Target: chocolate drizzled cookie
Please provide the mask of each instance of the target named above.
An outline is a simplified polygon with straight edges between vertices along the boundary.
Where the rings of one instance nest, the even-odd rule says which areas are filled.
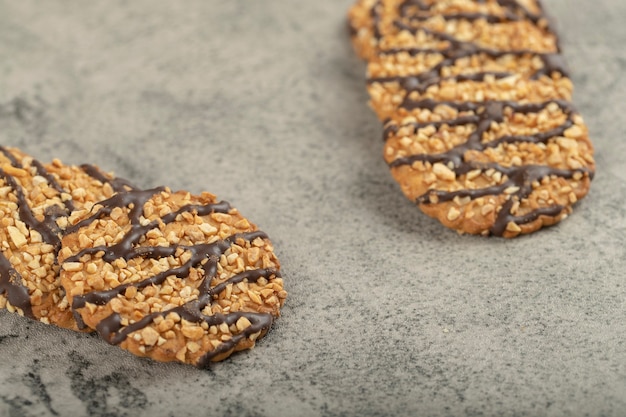
[[[482,1],[402,0],[360,0],[349,10],[349,25],[355,48],[360,56],[365,59],[372,59],[379,53],[397,48],[424,47],[445,47],[449,45],[445,37],[452,38],[463,29],[463,41],[472,41],[493,47],[502,46],[504,50],[512,47],[516,49],[558,49],[556,37],[549,27],[550,23],[539,2],[535,0],[486,0]],[[509,36],[489,36],[488,34]]]
[[[256,340],[267,332],[286,297],[279,271],[280,266],[267,235],[259,230],[226,202],[219,202],[209,192],[198,196],[161,187],[150,190],[120,193],[95,205],[91,210],[75,211],[70,218],[59,259],[62,264],[62,281],[79,325],[95,328],[105,340],[139,355],[162,361],[178,361],[204,367],[210,362],[227,358],[232,352],[253,347]]]
[[[77,328],[60,283],[57,255],[61,244],[61,237],[69,216],[75,210],[87,209],[97,201],[110,197],[119,191],[132,189],[129,183],[102,172],[95,166],[67,166],[56,160],[49,164],[43,164],[17,149],[0,147],[0,241],[2,245],[0,253],[0,306],[33,319],[71,329]]]
[[[353,40],[358,53],[369,60],[367,85],[373,109],[385,123],[385,158],[405,194],[425,212],[460,232],[513,237],[558,222],[571,212],[573,204],[586,195],[595,169],[592,147],[585,124],[570,102],[573,88],[555,35],[538,1],[490,0],[479,1],[393,0],[361,0],[349,11]]]

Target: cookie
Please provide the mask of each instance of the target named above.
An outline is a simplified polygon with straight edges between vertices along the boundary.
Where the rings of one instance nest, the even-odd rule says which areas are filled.
[[[572,89],[563,60],[558,53],[558,40],[547,24],[537,16],[529,13],[518,16],[512,6],[516,2],[506,2],[508,8],[494,2],[481,4],[466,1],[457,3],[439,2],[426,9],[429,14],[407,2],[400,6],[390,1],[382,1],[373,10],[385,7],[387,14],[394,16],[392,30],[378,42],[376,50],[368,54],[368,89],[371,99],[371,105],[381,120],[385,120],[398,108],[409,102],[424,99],[468,101],[509,100],[534,102],[552,99],[570,100]],[[492,15],[476,11],[492,5]],[[438,14],[439,5],[446,6],[448,14]]]
[[[150,190],[120,193],[93,206],[91,210],[75,211],[69,218],[68,232],[63,238],[59,261],[62,266],[61,280],[80,325],[96,329],[103,339],[135,354],[161,361],[178,361],[204,367],[210,362],[224,359],[233,352],[254,347],[256,340],[268,331],[286,296],[279,270],[280,266],[268,237],[226,202],[218,202],[213,194],[204,193],[198,196],[161,187]]]
[[[384,157],[405,195],[431,216],[461,233],[515,237],[558,222],[572,212],[572,205],[587,194],[595,168],[592,146],[583,120],[570,103],[573,89],[564,60],[559,52],[558,40],[538,2],[505,0],[468,1],[362,0],[349,12],[356,52],[368,59],[367,85],[371,106],[385,125]]]
[[[420,105],[424,115],[405,118],[401,123],[389,122],[386,127],[387,137],[384,154],[392,173],[405,195],[426,213],[442,222],[446,226],[464,233],[511,237],[532,232],[562,220],[572,211],[572,205],[587,194],[595,168],[592,145],[584,122],[568,102],[552,101],[535,104],[522,104],[504,101],[480,103],[466,103],[423,101]]]
[[[96,201],[112,196],[119,190],[132,188],[128,183],[101,172],[94,166],[77,167],[64,165],[58,159],[50,164],[43,164],[17,149],[0,147],[0,241],[2,245],[0,255],[0,307],[36,320],[71,329],[77,328],[60,282],[57,254],[60,248],[62,232],[72,211],[89,207]]]
[[[465,45],[438,51],[431,51],[427,49],[415,49],[388,54],[382,54],[368,63],[368,74],[367,87],[371,99],[370,104],[381,120],[408,115],[417,107],[415,103],[428,99],[438,101],[481,102],[493,100],[532,103],[543,102],[551,100],[571,100],[573,86],[567,75],[567,68],[560,55],[552,53],[538,53],[512,50],[502,51],[479,48],[472,44]]]
[[[540,3],[534,0],[489,0],[478,2],[471,0],[460,0],[452,2],[435,0],[359,0],[349,11],[348,20],[354,46],[359,56],[365,59],[372,59],[380,52],[391,51],[398,48],[419,48],[444,49],[450,46],[450,42],[464,41],[477,43],[483,47],[494,49],[506,48],[527,49],[538,51],[554,51],[558,49],[556,37],[549,28],[549,20],[543,11]]]

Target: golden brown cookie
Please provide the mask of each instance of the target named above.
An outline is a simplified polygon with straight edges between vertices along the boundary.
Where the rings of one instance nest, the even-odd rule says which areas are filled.
[[[438,219],[445,225],[460,232],[511,237],[531,232],[562,220],[572,211],[572,205],[587,194],[595,168],[592,146],[582,119],[567,102],[553,101],[536,104],[521,104],[513,102],[464,103],[425,101],[420,104],[422,111],[415,117],[405,117],[401,123],[389,121],[386,131],[385,158],[405,195],[417,203],[424,212]]]
[[[64,165],[57,160],[50,164],[43,164],[17,149],[0,147],[0,241],[2,245],[0,255],[0,307],[40,321],[76,330],[76,324],[60,284],[57,254],[60,248],[61,236],[69,215],[74,210],[91,206],[94,202],[111,196],[118,190],[131,188],[128,183],[101,172],[94,166],[77,167]]]
[[[385,120],[409,101],[425,99],[465,101],[510,100],[536,102],[551,99],[571,100],[572,84],[565,76],[565,65],[558,51],[558,39],[551,31],[537,6],[529,5],[531,12],[514,1],[495,1],[480,3],[465,0],[456,2],[402,2],[385,0],[371,6],[371,16],[375,16],[374,10],[383,10],[378,23],[376,48],[368,53],[368,89],[371,99],[371,105],[381,120]]]
[[[348,13],[348,20],[354,46],[359,56],[365,59],[371,59],[381,52],[389,52],[399,48],[419,48],[442,49],[449,47],[451,42],[474,42],[483,47],[494,49],[528,49],[540,52],[554,52],[558,49],[556,36],[549,30],[549,22],[539,2],[535,0],[487,0],[479,2],[472,0],[443,1],[439,0],[358,0]]]
[[[95,205],[91,210],[75,211],[69,219],[70,224],[59,257],[62,280],[72,306],[82,324],[96,329],[105,340],[138,355],[162,361],[180,361],[201,367],[229,356],[232,352],[253,347],[256,340],[268,331],[286,297],[279,271],[280,266],[268,237],[227,203],[217,201],[213,194],[205,193],[198,196],[161,187],[150,190],[120,193]]]
[[[558,54],[523,51],[501,51],[479,48],[469,44],[439,51],[432,51],[421,49],[397,52],[392,54],[382,53],[376,58],[371,60],[368,66],[368,89],[371,99],[370,104],[381,120],[406,116],[422,100],[469,102],[502,101],[514,101],[522,103],[535,103],[553,100],[571,100],[573,87],[567,74],[564,62]]]

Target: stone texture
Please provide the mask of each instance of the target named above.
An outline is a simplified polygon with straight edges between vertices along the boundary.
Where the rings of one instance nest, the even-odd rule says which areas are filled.
[[[0,311],[0,415],[190,416],[199,414],[249,416],[306,416],[460,415],[545,416],[570,415],[620,416],[626,409],[626,213],[625,122],[623,111],[626,31],[623,24],[626,2],[615,0],[574,3],[568,0],[544,1],[557,22],[576,88],[575,102],[589,125],[595,145],[598,171],[590,193],[570,218],[555,227],[511,241],[457,235],[422,214],[403,197],[383,162],[380,124],[365,104],[364,65],[352,53],[344,19],[350,0],[287,2],[282,0],[157,2],[146,1],[29,2],[0,2],[0,144],[18,147],[44,161],[57,157],[68,163],[94,162],[144,187],[164,184],[197,192],[207,189],[236,206],[271,236],[282,264],[289,297],[275,328],[252,351],[239,354],[206,370],[139,359],[96,338],[43,325]]]

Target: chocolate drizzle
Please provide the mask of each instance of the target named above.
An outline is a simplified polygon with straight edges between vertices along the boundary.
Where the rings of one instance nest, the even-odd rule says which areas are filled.
[[[377,1],[375,5],[372,8],[370,13],[373,21],[373,34],[376,39],[382,39],[382,34],[380,26],[381,25],[382,17],[381,15],[382,3],[381,1]]]
[[[15,157],[9,150],[2,146],[0,146],[0,152],[10,161],[11,165],[17,167],[21,167],[21,165],[17,159]]]
[[[461,13],[445,14],[439,15],[446,20],[466,20],[471,21],[480,20],[484,20],[490,23],[494,23],[512,21],[518,21],[524,19],[528,20],[536,24],[538,24],[542,18],[542,14],[534,14],[520,4],[515,0],[498,0],[497,2],[503,9],[503,15],[497,15],[477,12],[473,13]],[[429,13],[435,3],[434,1],[431,5],[426,4],[421,0],[405,0],[400,7],[400,15],[411,20],[415,20],[419,21],[428,19],[433,16]],[[427,12],[425,13],[411,14],[410,7],[416,7],[421,12]],[[476,3],[485,3],[485,1],[476,1]]]
[[[83,164],[79,167],[88,175],[104,184],[107,183],[111,185],[112,189],[116,192],[121,192],[138,189],[128,181],[122,178],[117,177],[111,179],[104,175],[98,168],[93,165],[87,164]]]
[[[28,288],[23,284],[21,275],[15,270],[9,261],[1,251],[0,253],[0,295],[4,295],[13,306],[22,310],[24,316],[35,319],[32,310]]]
[[[36,168],[38,174],[43,177],[47,180],[49,185],[56,190],[60,194],[68,192],[58,183],[55,177],[46,170],[42,163],[36,160],[33,160],[32,163]],[[66,210],[70,212],[76,209],[71,199],[67,199],[64,203]]]
[[[192,268],[201,268],[205,271],[198,289],[200,294],[198,298],[181,306],[147,315],[136,322],[123,327],[121,316],[117,313],[113,313],[98,324],[96,330],[107,341],[112,344],[120,344],[132,333],[147,327],[159,316],[164,317],[171,313],[177,313],[181,318],[194,323],[206,323],[210,326],[225,323],[229,326],[244,316],[253,324],[223,343],[216,349],[205,354],[197,365],[204,366],[214,357],[233,348],[243,339],[255,333],[265,331],[270,327],[273,321],[272,315],[268,313],[232,312],[225,314],[206,315],[202,312],[220,292],[224,291],[229,284],[236,284],[243,281],[254,282],[263,277],[280,276],[277,270],[273,269],[246,270],[211,288],[211,282],[217,273],[217,265],[221,255],[239,240],[252,241],[258,238],[268,238],[264,232],[258,231],[236,234],[213,243],[189,245],[151,246],[136,246],[142,237],[150,230],[175,221],[178,215],[184,212],[192,212],[203,216],[214,212],[228,213],[232,207],[226,202],[202,205],[187,205],[145,225],[140,224],[140,217],[145,203],[155,194],[164,190],[162,187],[144,191],[138,190],[119,194],[101,203],[101,207],[94,215],[72,227],[70,232],[75,232],[91,223],[109,214],[116,207],[131,207],[129,215],[131,227],[120,242],[110,247],[101,246],[85,249],[64,261],[69,262],[79,261],[84,255],[103,252],[103,259],[107,262],[112,262],[118,259],[128,260],[137,258],[152,259],[173,256],[182,250],[191,254],[190,259],[182,265],[157,274],[138,282],[126,283],[109,290],[90,292],[73,298],[72,305],[77,321],[83,325],[79,311],[89,303],[97,305],[105,305],[132,286],[140,290],[151,285],[161,285],[168,277],[175,276],[182,279],[188,276]]]

